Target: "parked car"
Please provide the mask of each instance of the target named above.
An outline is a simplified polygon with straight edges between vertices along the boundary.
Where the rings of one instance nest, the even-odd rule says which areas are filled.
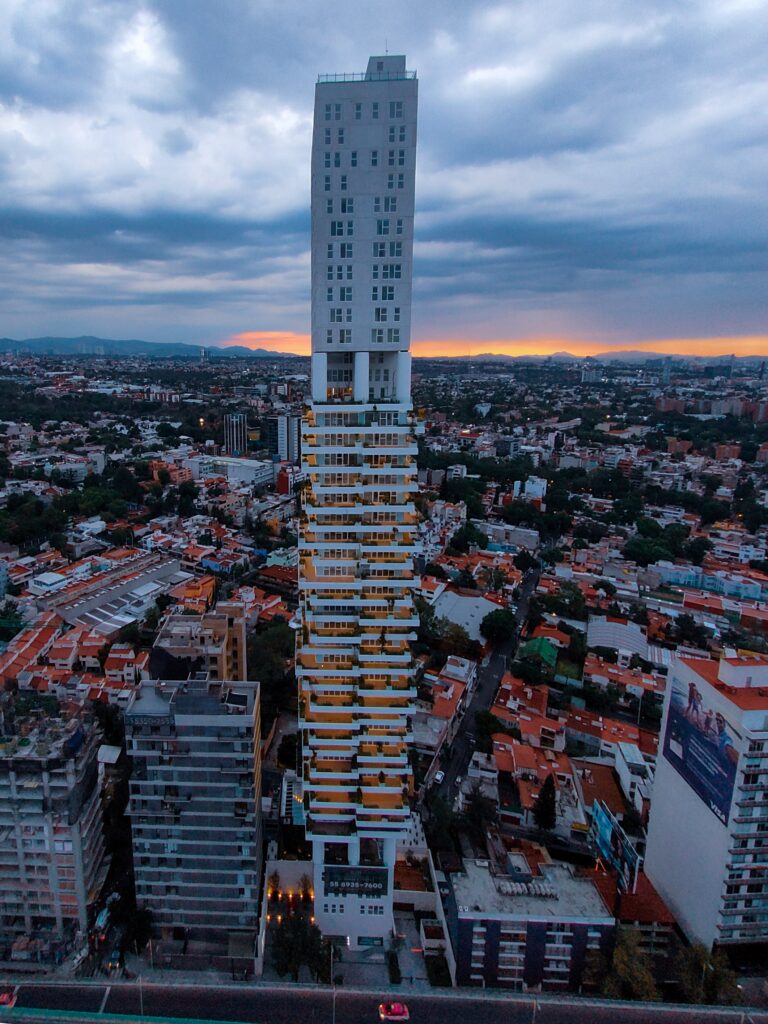
[[[4,987],[0,989],[0,1006],[9,1009],[13,1008],[16,1004],[17,996],[13,987]]]
[[[379,1006],[379,1017],[382,1022],[401,1022],[409,1020],[409,1011],[406,1004],[398,1002],[382,1003]]]
[[[438,770],[434,775],[434,780],[435,784],[439,785],[443,782],[445,778],[445,774],[443,770]]]

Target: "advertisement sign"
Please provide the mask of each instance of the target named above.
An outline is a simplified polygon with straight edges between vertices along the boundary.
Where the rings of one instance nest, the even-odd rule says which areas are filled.
[[[618,887],[625,892],[634,891],[641,859],[615,817],[601,801],[595,800],[592,809],[592,838],[598,850],[601,859],[612,866],[618,872]]]
[[[388,868],[369,867],[365,866],[327,865],[324,870],[323,877],[325,888],[325,894],[329,896],[347,895],[381,897],[387,895],[388,885]]]
[[[674,679],[670,696],[670,703],[663,748],[664,756],[722,823],[727,824],[738,762],[738,744],[740,735],[720,712],[704,706],[702,694],[693,682],[686,688]]]

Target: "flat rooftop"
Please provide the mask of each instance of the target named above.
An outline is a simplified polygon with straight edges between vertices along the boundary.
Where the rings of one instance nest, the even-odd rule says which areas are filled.
[[[486,861],[463,860],[464,874],[457,873],[450,876],[460,916],[499,917],[548,920],[586,919],[607,922],[613,920],[591,878],[574,875],[568,864],[541,864],[540,875],[534,877],[534,884],[549,887],[557,896],[541,896],[526,894],[509,894],[500,890],[499,883],[509,886],[514,880],[509,876],[492,874]]]

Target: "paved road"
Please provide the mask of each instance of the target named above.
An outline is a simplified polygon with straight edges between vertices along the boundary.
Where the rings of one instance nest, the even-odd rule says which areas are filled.
[[[60,985],[25,983],[20,986],[16,1008],[2,1015],[4,1020],[36,1021],[35,1008],[80,1011],[82,1021],[98,1020],[99,1014],[122,1014],[191,1019],[253,1022],[263,1024],[333,1024],[333,994],[329,991],[276,986],[240,986],[142,985],[143,1015],[138,983],[117,983],[110,985]],[[455,1021],[470,1021],[475,1024],[649,1024],[653,1022],[684,1024],[768,1024],[767,1013],[744,1014],[740,1007],[724,1011],[693,1007],[657,1007],[646,1005],[608,1004],[572,998],[540,997],[535,1013],[532,997],[450,990],[414,995],[404,992],[413,1024],[451,1024]],[[336,995],[335,1024],[378,1024],[377,1007],[380,998],[394,998],[393,994],[349,992],[339,988]]]
[[[449,752],[443,752],[440,766],[446,775],[440,786],[432,786],[437,794],[450,804],[457,793],[455,782],[457,777],[465,777],[475,745],[469,737],[474,737],[475,719],[476,712],[489,709],[495,697],[500,680],[517,649],[517,637],[496,646],[487,666],[481,666],[478,672],[478,679],[474,694],[464,714]],[[516,613],[518,631],[527,615],[530,598],[538,582],[539,574],[531,571],[526,576],[522,585]]]

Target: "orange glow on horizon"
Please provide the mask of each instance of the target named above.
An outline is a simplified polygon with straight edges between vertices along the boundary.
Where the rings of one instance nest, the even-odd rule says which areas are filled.
[[[565,338],[533,337],[515,339],[471,340],[451,338],[441,339],[415,339],[412,347],[414,356],[445,357],[477,356],[487,354],[518,356],[546,356],[558,352],[568,352],[575,356],[582,357],[629,351],[658,352],[659,354],[705,356],[768,356],[768,335],[749,336],[724,336],[708,338],[678,338],[648,339],[614,345],[608,343]],[[306,355],[310,354],[310,335],[284,331],[246,331],[231,336],[219,344],[225,347],[237,345],[253,349],[262,348],[270,351]]]

